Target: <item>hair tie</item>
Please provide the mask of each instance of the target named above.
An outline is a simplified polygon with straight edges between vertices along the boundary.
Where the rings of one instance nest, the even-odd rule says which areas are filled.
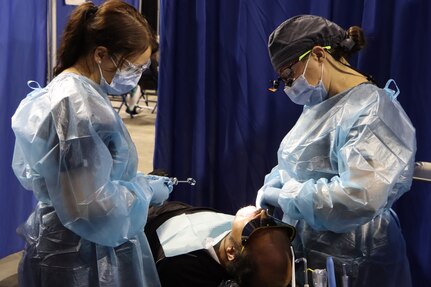
[[[351,51],[354,46],[355,46],[355,44],[354,40],[349,37],[345,39],[338,45],[341,47],[346,51]]]

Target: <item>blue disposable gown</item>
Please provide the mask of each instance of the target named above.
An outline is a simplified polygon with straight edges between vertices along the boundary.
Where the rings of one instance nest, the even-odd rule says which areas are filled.
[[[390,208],[397,199],[410,188],[411,184],[416,149],[415,130],[399,103],[390,93],[367,82],[332,97],[314,106],[306,106],[296,124],[283,140],[278,151],[278,165],[266,176],[264,185],[258,192],[257,205],[276,205],[282,209],[285,221],[297,226],[298,235],[294,243],[297,257],[306,257],[309,268],[325,269],[326,256],[334,257],[338,286],[342,286],[340,281],[343,262],[345,263],[352,287],[361,286],[401,286],[406,287],[411,286],[409,265],[406,256],[405,243],[395,214]]]
[[[168,178],[148,175],[137,172],[137,151],[119,115],[114,111],[106,94],[93,82],[85,77],[63,72],[46,87],[36,89],[22,101],[12,119],[12,127],[16,136],[13,164],[14,172],[24,187],[33,191],[38,203],[34,211],[18,231],[26,239],[26,246],[19,270],[20,286],[160,286],[158,276],[144,231],[149,205],[162,203],[169,195],[173,185]]]

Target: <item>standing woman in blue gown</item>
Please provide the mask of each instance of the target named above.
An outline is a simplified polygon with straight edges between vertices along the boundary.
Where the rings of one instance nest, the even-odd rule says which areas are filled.
[[[263,187],[258,192],[257,205],[281,207],[284,215],[283,220],[297,227],[298,234],[294,242],[296,257],[306,257],[310,269],[326,269],[326,257],[333,256],[336,272],[337,286],[341,286],[341,277],[344,264],[351,287],[372,287],[411,286],[410,272],[405,243],[396,214],[391,208],[394,202],[410,189],[412,178],[416,148],[415,130],[397,99],[398,91],[390,88],[394,83],[391,79],[384,88],[377,87],[371,78],[348,64],[349,57],[364,47],[365,40],[362,28],[355,26],[346,31],[334,23],[321,17],[310,15],[302,15],[285,20],[270,36],[268,46],[272,65],[281,78],[274,82],[274,90],[284,81],[284,91],[293,102],[304,107],[299,119],[283,140],[278,151],[278,163],[266,177]]]
[[[38,202],[34,211],[17,231],[25,240],[26,244],[22,260],[19,266],[19,285],[25,286],[161,286],[144,230],[149,206],[161,204],[173,189],[169,178],[143,174],[137,171],[138,155],[130,136],[120,117],[113,109],[107,96],[125,94],[135,87],[143,71],[149,67],[151,54],[156,44],[148,23],[133,6],[118,0],[108,0],[98,7],[90,2],[78,6],[71,15],[64,32],[59,53],[58,65],[54,69],[55,77],[45,88],[37,86],[20,104],[12,119],[12,127],[16,136],[13,164],[15,174],[26,189],[32,190]]]

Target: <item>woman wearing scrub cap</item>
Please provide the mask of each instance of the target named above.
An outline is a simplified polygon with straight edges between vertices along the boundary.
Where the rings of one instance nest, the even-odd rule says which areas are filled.
[[[410,273],[405,244],[396,214],[391,207],[397,199],[410,189],[416,149],[415,130],[397,99],[398,92],[389,88],[391,81],[383,88],[378,87],[370,77],[349,65],[348,60],[350,56],[361,49],[365,44],[363,32],[360,27],[353,27],[346,31],[334,23],[318,16],[302,15],[285,20],[270,36],[268,45],[271,61],[280,78],[273,82],[275,90],[284,83],[284,91],[293,102],[304,106],[303,111],[295,125],[282,141],[278,153],[278,163],[265,178],[264,184],[257,194],[257,206],[276,206],[282,209],[284,216],[283,220],[296,226],[298,235],[294,242],[296,257],[305,257],[310,268],[322,269],[326,267],[326,258],[332,255],[335,265],[337,285],[341,287],[341,277],[344,263],[351,287],[362,286],[411,286]]]
[[[32,190],[38,202],[34,211],[18,231],[27,244],[19,268],[19,282],[21,286],[161,286],[144,231],[149,205],[158,205],[167,199],[172,189],[172,184],[169,178],[143,174],[137,171],[137,151],[119,115],[113,109],[107,96],[125,94],[135,87],[143,71],[149,67],[149,61],[155,41],[147,22],[135,8],[124,2],[116,0],[108,0],[98,7],[90,2],[78,6],[71,15],[64,32],[59,53],[58,65],[54,68],[55,78],[44,88],[38,87],[22,101],[12,119],[12,126],[16,136],[13,166],[15,174],[26,189]]]

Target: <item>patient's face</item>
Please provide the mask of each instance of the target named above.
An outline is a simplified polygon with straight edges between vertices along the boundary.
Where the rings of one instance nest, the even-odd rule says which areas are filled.
[[[241,244],[241,234],[244,227],[248,222],[260,216],[266,212],[262,209],[254,206],[248,206],[238,210],[232,224],[232,227],[231,236],[237,243]]]

